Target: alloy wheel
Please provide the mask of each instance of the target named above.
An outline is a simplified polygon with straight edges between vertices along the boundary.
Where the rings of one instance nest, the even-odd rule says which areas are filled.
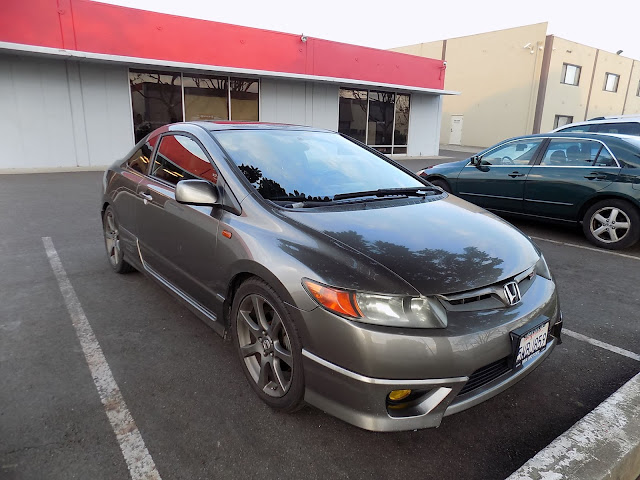
[[[105,243],[110,262],[115,268],[121,260],[121,251],[119,230],[118,229],[114,217],[113,212],[107,211],[105,214],[104,229]]]
[[[624,211],[616,207],[605,207],[596,211],[591,218],[589,227],[593,236],[604,243],[613,243],[621,241],[629,232],[631,225],[630,219]]]
[[[279,398],[284,396],[291,387],[294,364],[290,338],[280,316],[273,306],[262,296],[255,294],[251,294],[243,299],[239,307],[236,320],[237,334],[240,349],[246,368],[259,389],[268,396]]]

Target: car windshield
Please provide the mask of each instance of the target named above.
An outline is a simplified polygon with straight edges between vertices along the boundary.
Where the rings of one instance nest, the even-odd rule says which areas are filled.
[[[228,130],[211,133],[250,182],[264,198],[277,201],[289,199],[306,200],[328,200],[339,194],[385,189],[426,187],[416,179],[376,155],[335,133],[297,130]]]

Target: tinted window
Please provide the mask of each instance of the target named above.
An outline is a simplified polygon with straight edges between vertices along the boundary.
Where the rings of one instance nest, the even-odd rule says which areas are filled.
[[[169,135],[163,137],[156,155],[151,173],[152,176],[174,184],[181,180],[199,178],[208,180],[217,183],[218,175],[211,163],[200,146],[192,139],[186,136],[180,135]]]
[[[394,117],[395,101],[395,94],[388,92],[379,92],[371,91],[369,94],[369,109],[367,143],[369,145],[392,145],[392,137]],[[391,153],[390,148],[389,151],[383,153]]]
[[[424,185],[417,180],[370,152],[337,134],[325,132],[270,130],[238,130],[213,132],[215,137],[249,181],[264,198],[275,200],[291,198],[308,199],[321,199],[341,193],[375,190],[382,188],[419,187]]]
[[[410,95],[397,94],[396,97],[396,102],[394,140],[394,145],[407,145],[409,120],[410,104]],[[394,148],[393,153],[406,153],[406,149],[398,148]]]
[[[158,135],[151,137],[128,159],[127,163],[128,167],[134,170],[144,174],[147,172],[149,163],[154,147],[157,142]]]
[[[137,142],[150,132],[163,125],[183,120],[181,77],[180,73],[146,72],[131,70],[129,75],[134,123],[135,141]]]
[[[231,114],[231,120],[238,121],[259,121],[259,85],[257,80],[250,80],[235,78],[231,77],[230,82]]]
[[[367,101],[367,91],[340,89],[339,106],[339,132],[347,135],[364,143],[366,142]]]
[[[198,75],[183,76],[184,84],[185,114],[185,121],[224,120],[229,120],[228,103],[228,77],[218,77]]]
[[[640,123],[634,122],[629,122],[627,123],[617,123],[601,124],[595,125],[596,129],[595,131],[602,133],[624,134],[640,136]]]
[[[505,144],[487,152],[482,155],[482,162],[489,165],[528,165],[534,156],[543,139],[522,139]]]
[[[574,140],[552,139],[549,144],[541,163],[541,165],[556,166],[591,166],[598,155],[602,146],[599,142],[588,140]]]

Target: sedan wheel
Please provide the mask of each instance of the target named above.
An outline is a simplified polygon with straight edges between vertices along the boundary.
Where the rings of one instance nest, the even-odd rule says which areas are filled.
[[[272,407],[289,411],[295,410],[302,403],[303,387],[300,343],[294,326],[284,304],[273,290],[265,283],[257,279],[251,279],[243,284],[236,293],[232,316],[235,320],[232,333],[241,359],[244,371],[252,387],[263,400]]]
[[[593,205],[586,213],[584,219],[583,229],[587,238],[593,243],[604,248],[613,249],[619,249],[628,247],[636,243],[640,235],[640,219],[637,211],[632,205],[625,201],[619,200],[606,200]]]
[[[120,234],[114,211],[110,205],[105,211],[103,218],[103,229],[106,249],[111,267],[118,273],[127,273],[135,269],[125,261],[121,247]]]

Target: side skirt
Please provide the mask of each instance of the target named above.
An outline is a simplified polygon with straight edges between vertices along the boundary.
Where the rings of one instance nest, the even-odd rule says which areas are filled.
[[[140,262],[143,267],[143,272],[160,284],[163,288],[171,293],[181,301],[197,316],[217,333],[224,338],[226,337],[226,329],[222,322],[218,321],[216,314],[201,304],[186,293],[171,283],[162,276],[147,264],[143,260],[138,241],[136,240],[138,249],[138,253]]]

